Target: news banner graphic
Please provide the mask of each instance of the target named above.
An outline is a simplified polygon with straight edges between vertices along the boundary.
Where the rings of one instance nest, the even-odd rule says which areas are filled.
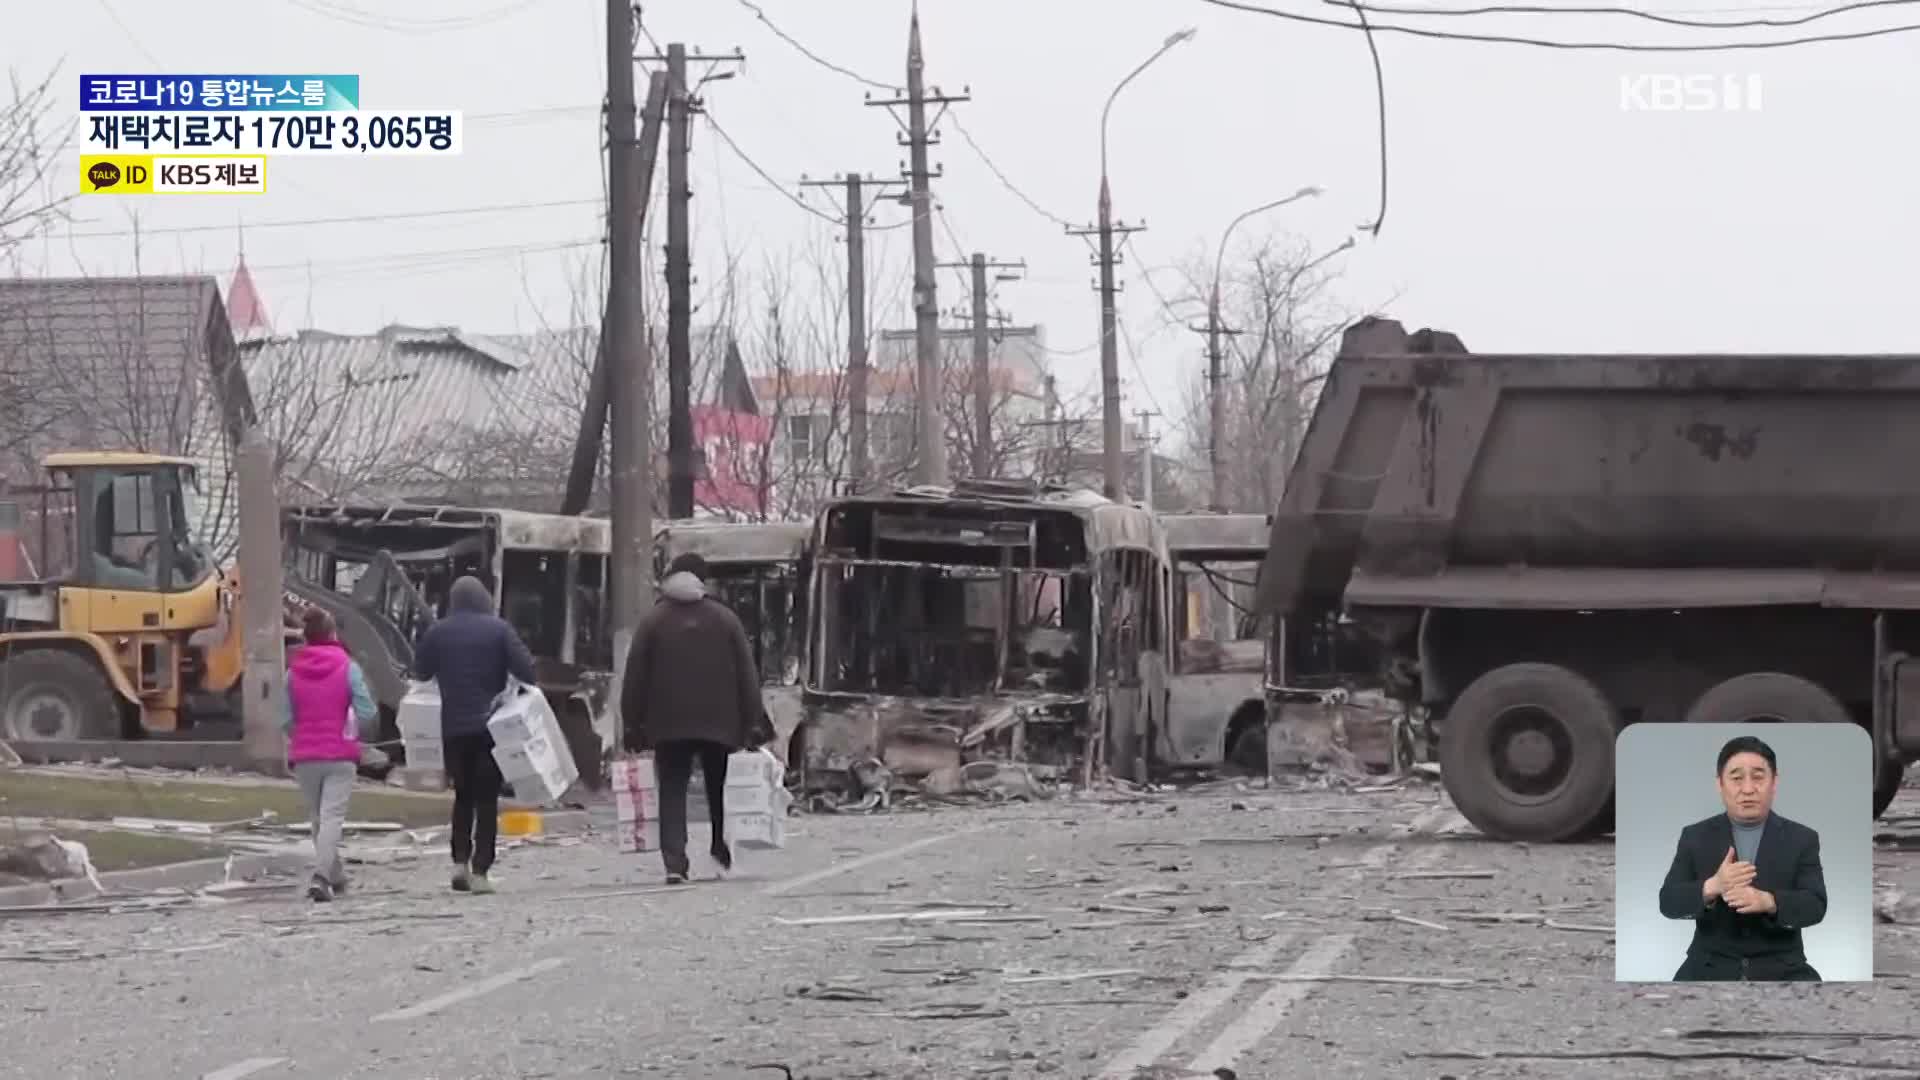
[[[264,193],[266,156],[339,155],[427,156],[460,154],[463,136],[459,110],[360,110],[358,75],[81,75],[81,106],[87,122],[81,168],[83,193],[147,194],[170,193]]]

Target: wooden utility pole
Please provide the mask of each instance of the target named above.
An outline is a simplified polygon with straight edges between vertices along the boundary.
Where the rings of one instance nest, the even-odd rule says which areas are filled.
[[[948,465],[939,402],[942,381],[940,333],[931,219],[934,211],[929,183],[937,174],[928,166],[928,147],[938,140],[930,131],[951,104],[970,100],[966,92],[955,96],[927,92],[917,7],[911,16],[907,64],[907,97],[867,100],[867,105],[893,108],[904,104],[908,110],[901,142],[909,148],[910,160],[906,173],[910,186],[914,264],[913,306],[915,311],[918,457],[915,479],[918,484],[941,486],[948,484]],[[930,125],[926,114],[929,104],[941,107]]]
[[[560,512],[565,515],[579,515],[588,511],[610,409],[610,379],[609,348],[612,336],[613,307],[609,304],[604,317]],[[644,229],[645,215],[650,198],[666,104],[667,80],[663,72],[650,78],[637,147],[638,163],[623,171],[633,179],[636,189],[623,198],[609,190],[609,221],[615,220],[614,206],[630,207],[633,218],[632,230],[636,239]],[[607,124],[611,141],[615,121],[610,110]],[[617,146],[609,149],[610,163],[618,159]],[[633,79],[630,70],[625,81],[630,93]],[[632,120],[630,114],[625,122],[631,140]],[[610,297],[619,294],[609,285]],[[610,179],[617,167],[610,164]]]
[[[1121,444],[1123,440],[1118,352],[1117,297],[1121,287],[1116,281],[1115,270],[1120,260],[1114,238],[1144,230],[1144,225],[1128,225],[1113,220],[1108,183],[1103,177],[1100,189],[1098,207],[1099,221],[1095,227],[1070,229],[1069,235],[1098,236],[1098,248],[1094,261],[1100,272],[1096,288],[1101,298],[1101,367],[1103,422],[1103,492],[1109,500],[1123,501],[1126,487],[1123,477]]]
[[[1153,475],[1154,456],[1153,449],[1155,438],[1151,431],[1151,420],[1160,414],[1150,410],[1136,410],[1134,414],[1139,420],[1139,436],[1141,460],[1142,492],[1142,502],[1145,508],[1151,512],[1154,508]]]
[[[610,418],[611,553],[605,582],[618,685],[631,638],[651,599],[652,470],[650,455],[652,361],[647,337],[641,243],[645,196],[640,174],[640,148],[635,137],[634,96],[634,16],[628,0],[607,0],[607,52],[609,168],[609,274],[604,347]],[[665,73],[655,72],[649,82],[650,126],[656,142],[667,89]],[[614,749],[622,749],[622,724],[613,724]]]
[[[742,55],[718,56],[690,55],[683,43],[669,43],[665,56],[668,84],[667,119],[667,231],[665,275],[668,288],[668,320],[667,331],[669,390],[668,454],[668,513],[674,519],[690,518],[694,511],[694,453],[691,417],[691,287],[689,150],[691,118],[701,104],[686,76],[689,59],[712,64],[744,61]],[[704,76],[701,83],[732,74]]]
[[[279,507],[275,490],[273,452],[258,426],[250,426],[243,435],[235,459],[239,501],[239,554],[244,650],[242,725],[246,754],[254,769],[270,775],[285,775],[285,760],[281,718],[286,671],[284,593]]]
[[[1239,332],[1224,326],[1221,318],[1219,289],[1217,281],[1210,291],[1207,322],[1203,325],[1188,327],[1205,335],[1208,366],[1207,371],[1208,403],[1208,451],[1210,482],[1209,510],[1225,513],[1229,501],[1226,490],[1224,433],[1226,424],[1225,413],[1224,360],[1222,340]]]
[[[868,185],[873,185],[875,201],[901,181],[864,179],[855,171],[835,180],[800,180],[803,186],[844,186],[847,236],[848,395],[849,476],[856,490],[864,489],[871,480],[868,421],[869,389],[869,348],[867,338],[866,277],[864,254],[864,237],[869,206],[865,193]]]
[[[974,429],[971,475],[978,480],[990,477],[993,469],[991,358],[992,346],[989,313],[990,292],[987,273],[990,268],[997,271],[995,281],[1014,281],[1025,268],[1025,262],[1009,263],[990,261],[985,254],[976,253],[965,263],[942,263],[940,268],[964,268],[970,270],[972,348],[973,352],[971,377]]]

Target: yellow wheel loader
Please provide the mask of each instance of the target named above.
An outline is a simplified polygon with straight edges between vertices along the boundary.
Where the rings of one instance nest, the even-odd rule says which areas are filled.
[[[236,736],[244,635],[237,616],[239,583],[232,571],[223,572],[190,532],[197,519],[198,479],[188,459],[133,452],[67,452],[44,458],[45,484],[0,490],[0,505],[11,503],[18,555],[0,564],[14,580],[0,580],[0,738],[20,742],[131,738],[194,730],[193,738]]]

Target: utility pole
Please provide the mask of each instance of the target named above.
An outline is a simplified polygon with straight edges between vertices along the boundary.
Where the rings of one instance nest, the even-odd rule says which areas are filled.
[[[1099,222],[1095,227],[1068,229],[1069,236],[1098,236],[1098,250],[1093,262],[1100,268],[1098,288],[1101,298],[1101,364],[1103,411],[1103,469],[1104,493],[1109,500],[1119,501],[1124,498],[1125,488],[1121,460],[1122,429],[1118,356],[1117,295],[1120,289],[1115,277],[1115,269],[1120,259],[1115,247],[1115,238],[1146,229],[1144,224],[1129,225],[1112,220],[1109,187],[1103,178],[1098,204]]]
[[[607,55],[609,166],[609,280],[604,332],[604,359],[610,414],[611,553],[606,581],[617,683],[624,666],[630,640],[651,598],[652,469],[650,460],[651,358],[645,333],[645,295],[641,273],[641,227],[645,196],[639,178],[640,148],[635,139],[634,94],[634,12],[627,0],[607,0]],[[650,76],[649,97],[655,142],[668,88],[664,72]],[[614,724],[615,750],[622,749],[622,725]]]
[[[1208,366],[1207,371],[1208,401],[1208,451],[1210,482],[1209,509],[1216,513],[1225,512],[1228,503],[1224,459],[1225,399],[1222,337],[1234,336],[1240,332],[1224,326],[1221,319],[1219,290],[1216,284],[1210,293],[1207,322],[1203,325],[1188,328],[1205,335]]]
[[[235,470],[239,491],[239,559],[242,585],[241,612],[245,643],[241,709],[243,744],[249,761],[257,771],[270,775],[285,775],[284,743],[280,723],[286,671],[280,512],[275,488],[272,450],[259,426],[248,426],[239,442]]]
[[[857,171],[833,180],[800,180],[803,186],[844,186],[847,235],[847,265],[849,457],[849,475],[855,490],[864,490],[871,479],[868,421],[868,403],[869,349],[867,339],[866,283],[864,252],[865,222],[870,208],[865,195],[866,185],[874,186],[876,200],[901,181],[864,179]]]
[[[637,166],[622,159],[614,130],[617,123],[624,123],[629,142],[632,138],[632,75],[630,69],[624,79],[628,94],[625,121],[616,120],[610,103],[607,123],[610,137],[610,186],[614,176],[634,177],[635,190],[622,196],[609,191],[609,222],[620,221],[621,226],[610,226],[611,236],[615,228],[626,228],[621,212],[631,214],[631,231],[635,244],[643,229],[651,192],[666,104],[667,80],[663,72],[650,77],[639,137]],[[589,506],[610,409],[612,319],[614,309],[610,301],[605,313],[560,511],[565,516],[584,514]],[[650,371],[635,384],[650,389]],[[610,283],[610,298],[624,295]]]
[[[973,361],[971,382],[972,388],[974,429],[971,474],[976,480],[989,477],[993,469],[991,354],[988,270],[996,270],[995,281],[1015,281],[1026,267],[1024,259],[1016,263],[990,261],[986,254],[976,253],[965,263],[940,263],[940,268],[969,269],[971,274],[971,322]]]
[[[910,161],[904,173],[910,183],[909,203],[913,210],[914,296],[916,342],[917,426],[920,451],[916,471],[917,484],[943,486],[949,482],[944,433],[939,407],[941,384],[941,346],[931,219],[934,210],[929,183],[936,175],[928,164],[928,147],[938,140],[930,131],[951,104],[970,100],[966,91],[956,97],[943,94],[936,87],[930,95],[925,85],[923,53],[917,7],[911,16],[907,64],[907,97],[867,100],[867,105],[890,108],[907,105],[906,132],[900,141],[910,149]],[[927,117],[927,105],[940,106],[931,125]]]
[[[1140,421],[1140,440],[1142,487],[1142,503],[1148,511],[1154,510],[1153,477],[1154,454],[1153,449],[1155,438],[1151,431],[1151,420],[1160,414],[1150,410],[1136,410],[1134,414]]]
[[[669,306],[667,334],[669,375],[668,478],[668,510],[670,518],[683,519],[693,515],[694,453],[691,417],[691,289],[689,152],[691,118],[701,105],[686,77],[689,59],[714,64],[744,61],[744,56],[690,56],[684,43],[669,43],[665,57],[668,81],[667,130],[667,173],[668,181],[666,267]],[[730,72],[701,78],[700,83],[732,76]]]

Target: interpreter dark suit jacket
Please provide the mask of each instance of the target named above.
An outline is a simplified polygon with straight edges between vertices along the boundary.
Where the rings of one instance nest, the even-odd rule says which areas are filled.
[[[1817,981],[1820,975],[1806,962],[1801,931],[1824,920],[1828,903],[1816,830],[1774,813],[1769,816],[1753,861],[1756,870],[1753,886],[1774,895],[1777,910],[1769,915],[1740,914],[1721,898],[1709,904],[1702,899],[1703,883],[1715,873],[1733,844],[1732,824],[1724,812],[1689,825],[1681,831],[1676,853],[1660,892],[1660,910],[1666,918],[1694,920],[1694,936],[1675,981],[1753,980],[1758,981]]]

